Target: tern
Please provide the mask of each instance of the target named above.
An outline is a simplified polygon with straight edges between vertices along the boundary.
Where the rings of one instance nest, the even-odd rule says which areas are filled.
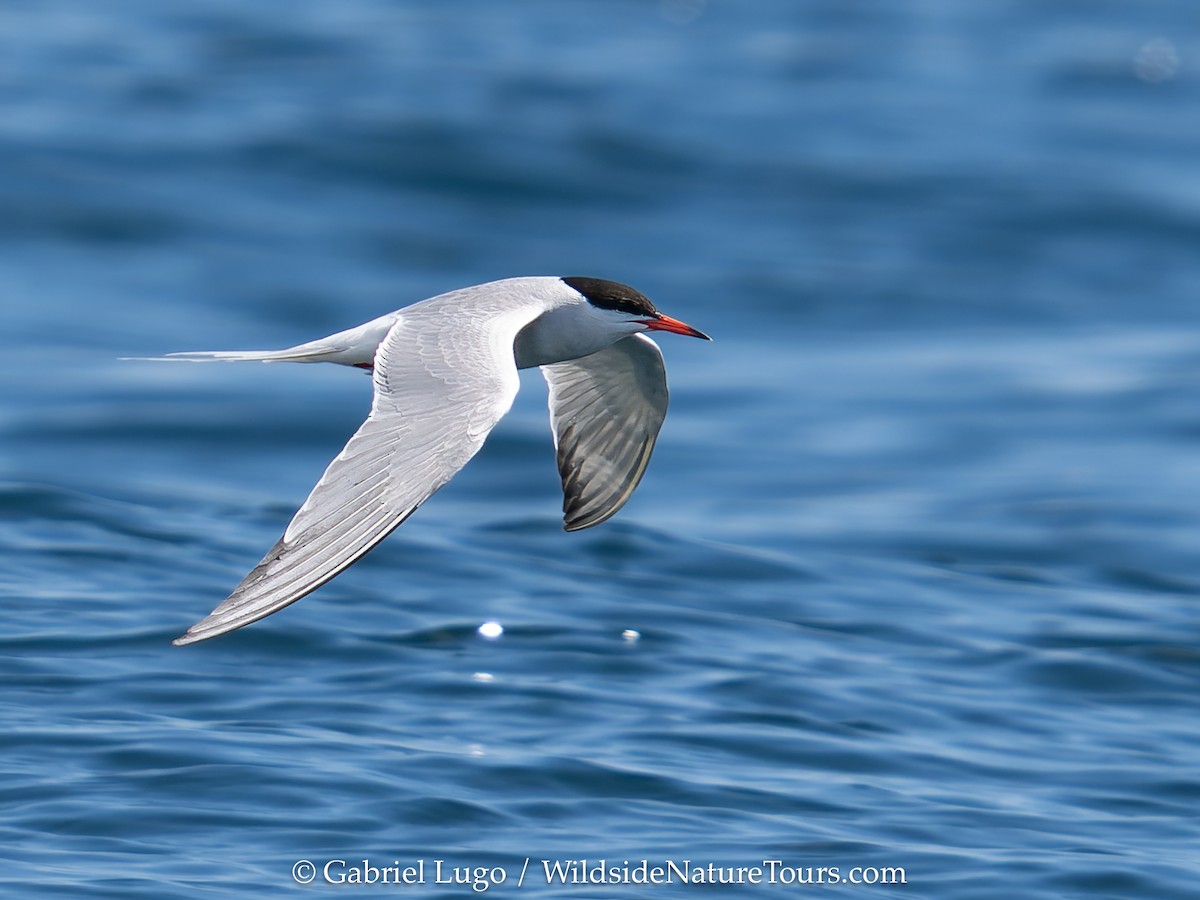
[[[489,433],[512,405],[519,386],[518,369],[540,367],[548,384],[551,427],[564,495],[564,527],[568,532],[592,527],[610,518],[627,502],[643,476],[667,410],[668,393],[662,353],[645,332],[660,331],[711,340],[706,334],[658,311],[647,297],[625,284],[591,277],[523,277],[492,282],[444,293],[324,338],[278,351],[206,351],[169,354],[161,360],[192,361],[332,362],[371,371],[374,399],[367,419],[330,464],[279,540],[224,601],[173,643],[180,646],[217,637],[275,613],[323,585],[371,550],[447,482],[479,451]]]

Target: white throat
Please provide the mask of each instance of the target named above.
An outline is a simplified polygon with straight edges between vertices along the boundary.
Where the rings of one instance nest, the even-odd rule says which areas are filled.
[[[539,316],[519,333],[513,345],[517,368],[530,368],[583,357],[599,351],[622,339],[646,330],[644,325],[630,320],[622,314],[599,308],[584,300],[556,306]]]

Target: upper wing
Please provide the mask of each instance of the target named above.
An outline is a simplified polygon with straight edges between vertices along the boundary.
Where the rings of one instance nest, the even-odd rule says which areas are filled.
[[[662,355],[654,341],[638,333],[594,354],[578,359],[540,367],[549,385],[550,416],[564,492],[564,527],[568,532],[600,524],[618,511],[628,500],[643,476],[668,406],[668,392]]]
[[[382,540],[457,472],[479,450],[489,432],[510,407],[520,384],[512,351],[515,336],[533,314],[520,311],[503,318],[485,317],[480,322],[457,316],[451,321],[433,321],[419,314],[402,316],[379,345],[374,364],[374,402],[367,420],[334,459],[281,538],[225,601],[173,643],[186,644],[221,635],[271,614],[308,594],[346,568]]]

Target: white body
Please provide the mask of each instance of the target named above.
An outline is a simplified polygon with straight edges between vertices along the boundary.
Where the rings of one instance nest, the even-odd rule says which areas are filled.
[[[365,554],[439,489],[479,450],[489,432],[510,407],[519,386],[517,368],[541,366],[550,388],[551,421],[564,490],[565,528],[575,530],[601,523],[623,507],[642,477],[667,408],[665,369],[657,346],[640,332],[658,328],[701,337],[705,335],[655,311],[637,313],[602,307],[558,277],[529,277],[505,280],[446,293],[328,337],[280,351],[195,352],[171,355],[176,361],[246,360],[337,363],[373,369],[374,399],[368,418],[330,465],[274,547],[221,605],[174,643],[186,644],[223,634],[275,612],[323,584]],[[575,279],[630,290],[616,283]]]

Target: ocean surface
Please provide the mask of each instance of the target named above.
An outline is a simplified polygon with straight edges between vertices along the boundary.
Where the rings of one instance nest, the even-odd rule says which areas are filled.
[[[18,897],[529,896],[573,898],[812,895],[941,898],[1196,898],[1200,889],[1200,26],[1194,2],[843,2],[293,0],[289,3],[5,0],[0,25],[0,895]],[[233,635],[181,649],[169,642],[223,599],[268,548],[370,405],[369,380],[333,366],[170,365],[121,360],[181,350],[280,347],[319,337],[454,287],[523,274],[596,275],[630,283],[716,341],[663,337],[673,405],[640,491],[614,520],[566,535],[540,376],[527,371],[517,404],[468,468],[372,554],[304,601]]]

